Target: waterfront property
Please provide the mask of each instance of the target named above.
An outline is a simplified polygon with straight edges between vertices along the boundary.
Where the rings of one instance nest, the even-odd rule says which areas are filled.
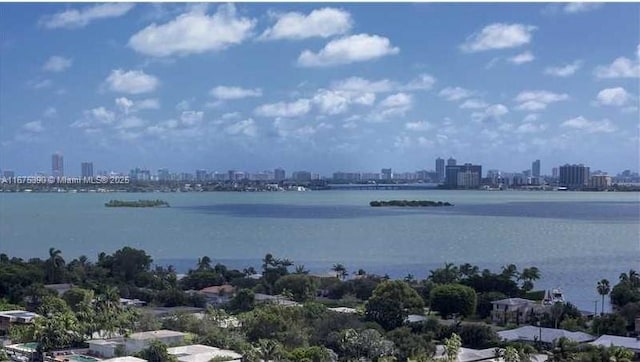
[[[491,302],[493,306],[491,317],[493,323],[503,324],[512,323],[518,324],[527,323],[532,315],[543,312],[544,307],[539,303],[532,300],[520,298],[508,298]]]
[[[497,333],[500,338],[505,341],[510,342],[541,343],[548,345],[552,345],[557,340],[564,337],[571,341],[578,343],[584,343],[593,341],[597,338],[584,332],[573,332],[561,329],[547,328],[531,326],[524,326],[519,328],[501,331]]]

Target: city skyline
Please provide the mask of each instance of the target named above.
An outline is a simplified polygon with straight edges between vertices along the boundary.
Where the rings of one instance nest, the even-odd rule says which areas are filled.
[[[637,4],[346,4],[88,4],[1,4],[6,20],[1,23],[0,106],[0,169],[27,175],[52,170],[48,155],[57,150],[63,154],[67,172],[80,173],[81,162],[93,162],[95,170],[127,170],[137,166],[152,169],[193,170],[266,169],[308,170],[326,175],[336,171],[408,170],[433,169],[435,157],[482,165],[485,169],[524,170],[539,158],[542,174],[551,174],[552,167],[580,163],[614,174],[626,169],[639,170],[638,103],[640,69]]]

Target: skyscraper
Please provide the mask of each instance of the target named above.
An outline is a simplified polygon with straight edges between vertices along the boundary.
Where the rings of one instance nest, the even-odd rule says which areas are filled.
[[[64,176],[63,157],[61,153],[57,152],[52,155],[52,176],[53,176],[57,177]]]
[[[439,182],[443,181],[445,177],[445,160],[439,157],[438,157],[435,162],[435,168],[437,176]]]
[[[473,165],[469,163],[465,163],[464,165],[448,165],[446,168],[446,180],[445,185],[449,188],[453,189],[460,188],[471,189],[480,187],[482,176],[482,167],[479,165]]]
[[[453,157],[450,157],[447,161],[447,166],[456,166],[457,162]]]
[[[535,160],[532,164],[532,169],[531,167],[532,172],[532,176],[538,178],[536,177],[540,177],[540,160]]]
[[[277,182],[285,180],[286,176],[286,174],[285,170],[281,168],[278,168],[274,170],[274,178]]]
[[[81,165],[81,176],[84,177],[93,177],[93,163],[91,162],[82,162]]]
[[[583,164],[575,165],[564,164],[566,165],[559,167],[559,184],[570,189],[579,189],[587,186],[589,179],[589,167],[585,167]]]
[[[392,177],[392,169],[390,168],[385,168],[381,169],[381,179],[385,181],[391,181]]]

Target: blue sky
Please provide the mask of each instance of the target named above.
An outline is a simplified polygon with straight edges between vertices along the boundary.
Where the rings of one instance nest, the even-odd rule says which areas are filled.
[[[557,3],[553,4],[343,4],[339,3],[187,4],[60,4],[0,4],[0,169],[11,169],[22,175],[51,171],[51,154],[59,150],[65,157],[65,174],[80,174],[80,162],[93,161],[95,170],[127,171],[134,167],[192,172],[196,169],[257,171],[283,167],[288,171],[307,170],[327,175],[334,171],[378,171],[385,166],[397,171],[433,169],[436,156],[482,164],[484,169],[519,171],[530,168],[532,160],[541,159],[543,174],[562,163],[583,163],[614,174],[625,169],[638,170],[639,157],[640,6],[636,4]]]

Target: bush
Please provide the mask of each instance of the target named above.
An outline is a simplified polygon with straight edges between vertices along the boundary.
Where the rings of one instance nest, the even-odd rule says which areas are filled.
[[[448,284],[444,285],[439,285],[433,289],[430,296],[432,309],[438,311],[443,317],[447,317],[456,314],[463,316],[472,316],[475,312],[477,300],[475,291],[471,288],[460,284]]]

